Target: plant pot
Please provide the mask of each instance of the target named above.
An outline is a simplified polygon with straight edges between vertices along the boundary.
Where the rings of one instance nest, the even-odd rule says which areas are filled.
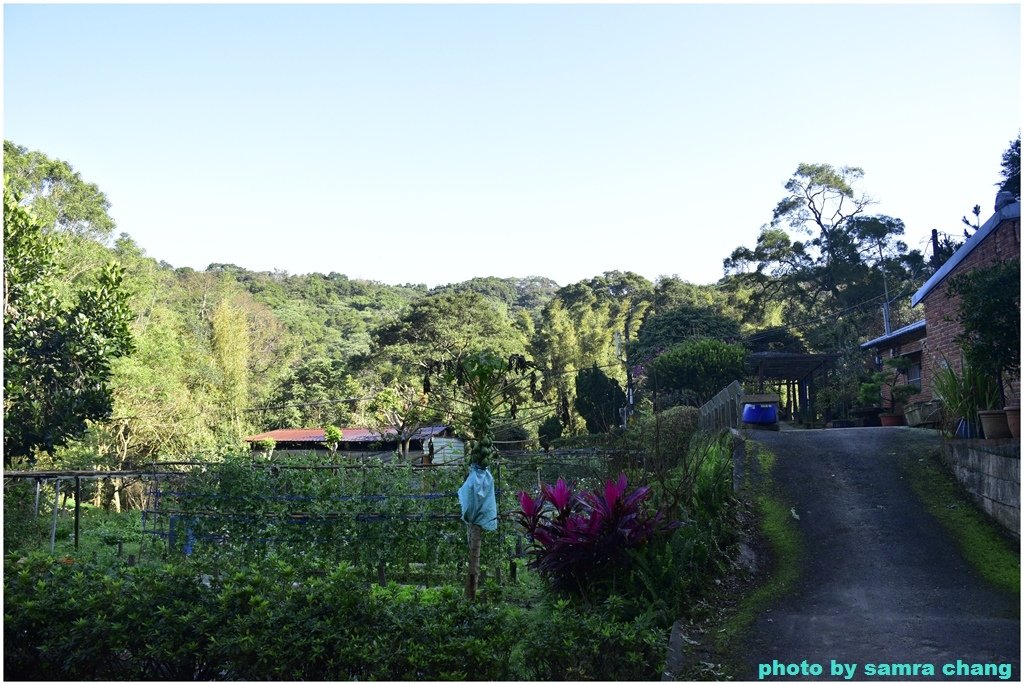
[[[1020,405],[1016,406],[1010,406],[1005,408],[1008,426],[1011,436],[1015,439],[1020,439]]]
[[[942,409],[942,402],[935,400],[912,403],[906,407],[905,414],[908,425],[913,427],[920,426],[937,425],[941,423],[942,417],[941,413]]]
[[[883,427],[901,426],[905,424],[905,417],[899,414],[883,413],[879,415],[879,419]]]
[[[983,410],[978,413],[985,439],[1006,439],[1011,437],[1005,410]]]
[[[955,437],[963,439],[976,439],[981,437],[981,430],[978,422],[970,421],[965,418],[961,418],[958,423],[955,433]]]

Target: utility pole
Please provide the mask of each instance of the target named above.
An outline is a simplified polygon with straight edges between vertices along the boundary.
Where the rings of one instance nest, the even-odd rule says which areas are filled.
[[[885,335],[891,334],[891,326],[889,304],[890,304],[886,273],[884,266],[884,261],[881,240],[877,244],[880,260],[879,265],[883,278],[884,297],[883,310],[883,322]]]

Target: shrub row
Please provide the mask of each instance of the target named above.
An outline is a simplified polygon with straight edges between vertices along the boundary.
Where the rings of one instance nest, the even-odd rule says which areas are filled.
[[[350,566],[342,564],[322,575],[307,575],[274,558],[209,575],[190,563],[153,568],[104,566],[37,555],[4,561],[4,674],[7,679],[86,680],[424,680],[651,680],[659,677],[668,633],[643,621],[623,622],[575,608],[565,601],[520,607],[510,603],[467,602],[456,588],[418,589],[406,586],[367,587]]]

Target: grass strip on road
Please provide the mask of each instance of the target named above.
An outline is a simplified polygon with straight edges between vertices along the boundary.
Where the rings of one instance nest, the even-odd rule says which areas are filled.
[[[1020,595],[1020,561],[1019,546],[1001,528],[979,509],[934,451],[924,455],[917,454],[904,456],[901,462],[913,489],[931,515],[936,518],[953,537],[964,557],[986,581],[1007,592]]]

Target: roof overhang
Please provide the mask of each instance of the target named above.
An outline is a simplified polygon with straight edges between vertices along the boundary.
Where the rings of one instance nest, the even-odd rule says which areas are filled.
[[[897,330],[864,343],[860,345],[860,349],[866,349],[895,344],[914,337],[925,332],[926,328],[926,320],[921,320],[902,327]]]
[[[835,354],[810,354],[775,352],[760,352],[748,354],[747,363],[759,379],[801,381],[806,379],[832,362],[840,356]]]

